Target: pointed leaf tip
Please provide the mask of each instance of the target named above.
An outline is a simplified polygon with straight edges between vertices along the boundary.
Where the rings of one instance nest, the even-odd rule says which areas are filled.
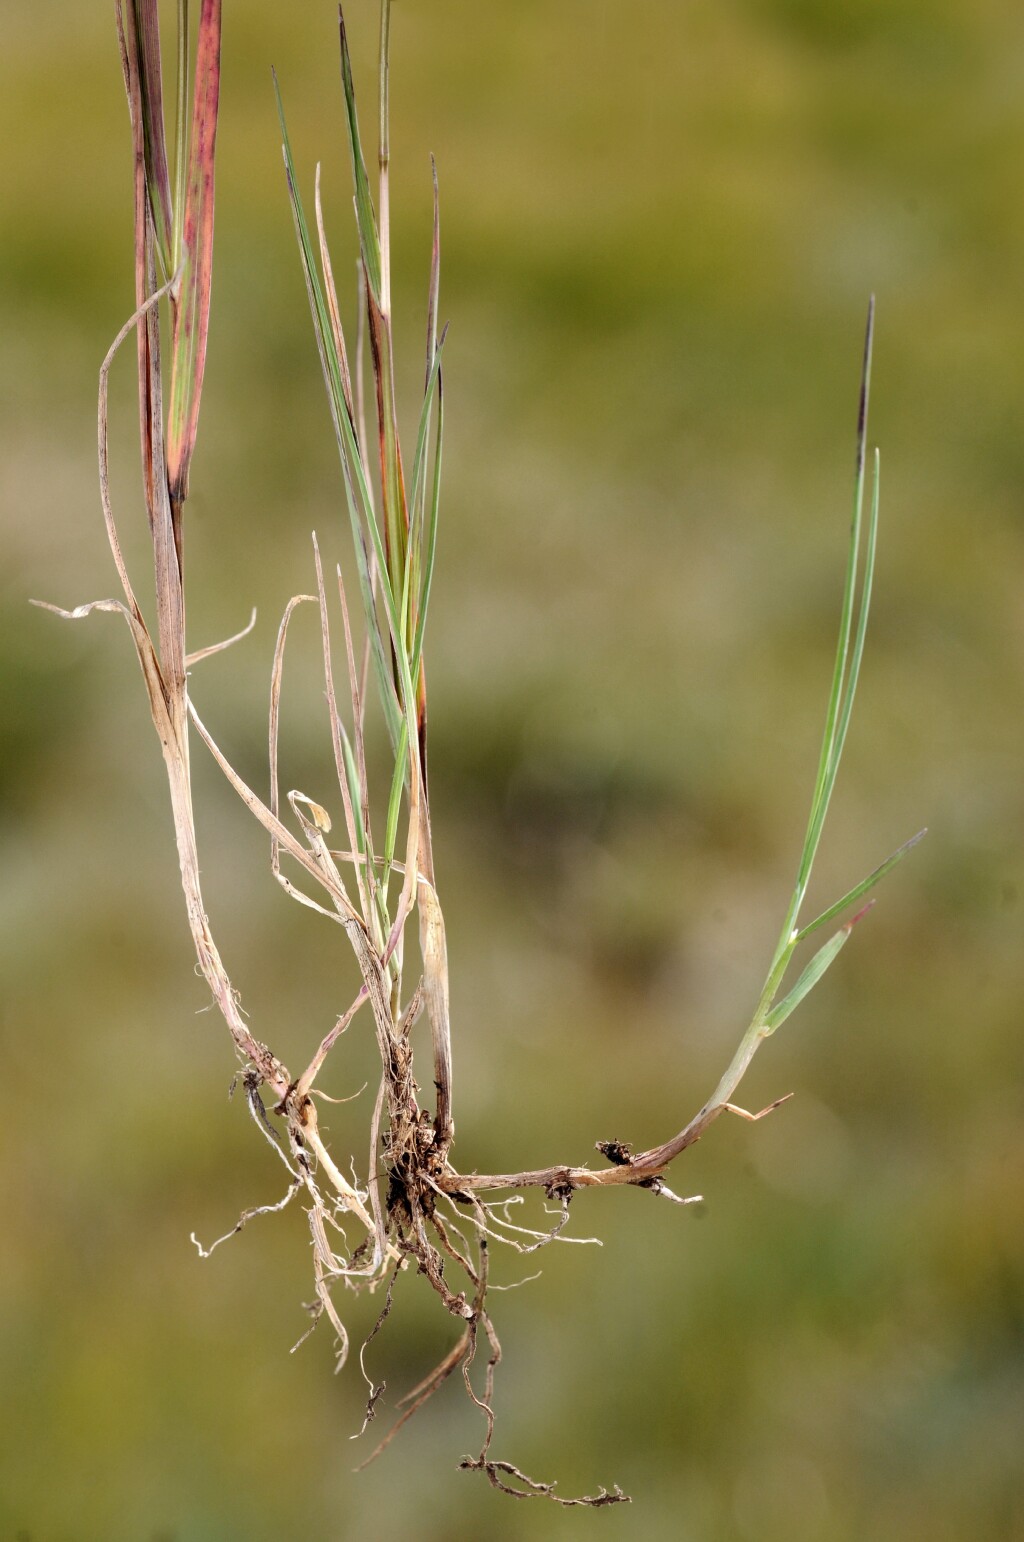
[[[844,925],[843,930],[848,936],[853,929],[868,913],[874,907],[877,902],[875,898],[872,898],[851,918]]]
[[[838,916],[842,911],[876,886],[923,838],[927,831],[926,827],[907,841],[863,880],[820,914],[810,923],[799,930],[797,940],[803,940],[813,932]]]
[[[866,324],[858,415],[856,471],[859,478],[862,473],[864,465],[873,342],[875,305],[875,298],[873,293],[869,300]]]

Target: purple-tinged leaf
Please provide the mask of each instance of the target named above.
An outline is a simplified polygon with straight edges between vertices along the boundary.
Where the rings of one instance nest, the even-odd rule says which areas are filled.
[[[133,0],[126,0],[127,16],[120,2],[115,10],[132,134],[134,169],[134,243],[136,304],[140,312],[137,335],[140,435],[144,492],[151,532],[155,528],[159,474],[157,469],[162,463],[162,426],[159,409],[159,325],[154,311],[148,307],[143,311],[155,285],[150,282],[154,263],[152,222],[150,216],[146,178],[141,75],[137,33],[134,21]]]
[[[172,374],[168,416],[167,469],[171,497],[176,509],[187,499],[189,466],[195,442],[207,343],[212,272],[214,213],[214,171],[220,78],[221,0],[203,0],[199,23],[187,190],[183,224],[182,277],[172,336]]]
[[[172,270],[172,204],[164,122],[158,0],[129,0],[129,9],[136,40],[145,153],[146,179],[155,232],[166,277],[170,277]]]

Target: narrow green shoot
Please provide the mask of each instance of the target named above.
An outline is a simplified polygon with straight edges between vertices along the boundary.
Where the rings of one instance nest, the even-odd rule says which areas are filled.
[[[386,567],[394,591],[399,589],[404,566],[408,526],[408,514],[397,423],[390,316],[390,289],[386,222],[379,233],[372,202],[360,137],[351,64],[343,15],[338,11],[347,127],[355,188],[355,202],[361,254],[367,282],[370,335],[377,395],[380,468],[386,551]],[[380,92],[380,160],[382,197],[386,202],[388,185],[388,78],[389,0],[384,0],[381,11]]]
[[[422,579],[419,593],[417,627],[413,644],[411,666],[414,679],[419,677],[422,662],[425,628],[436,554],[442,457],[444,414],[443,378],[439,370],[437,382],[438,417],[435,442],[433,479],[423,543]]]
[[[413,470],[412,518],[417,528],[410,536],[411,553],[410,578],[412,592],[422,599],[429,596],[430,579],[421,573],[421,563],[424,559],[432,568],[434,539],[436,535],[436,486],[439,474],[441,436],[440,431],[435,448],[435,495],[432,507],[431,525],[427,527],[427,484],[421,470],[419,444]],[[442,393],[438,357],[447,332],[447,325],[438,343],[437,318],[440,273],[440,237],[438,177],[435,160],[431,157],[433,210],[431,265],[428,295],[426,365],[424,392],[428,428],[430,420],[430,405],[433,377],[437,369],[438,396]],[[421,713],[425,708],[425,679],[420,676],[420,651],[414,643],[413,677],[418,680],[421,699]],[[415,628],[417,635],[422,637],[417,610]],[[425,556],[423,533],[427,529]]]
[[[879,461],[875,458],[875,481],[867,556],[860,599],[860,615],[857,627],[858,646],[850,651],[859,574],[858,569],[863,521],[866,441],[874,326],[874,296],[868,311],[859,407],[854,504],[838,641],[821,751],[808,825],[799,863],[791,910],[791,923],[795,921],[811,875],[837,773],[858,680],[871,589],[876,548]]]
[[[394,857],[403,790],[406,784],[408,737],[408,724],[403,720],[399,744],[396,749],[395,766],[390,791],[386,823],[382,883],[387,886]]]
[[[393,745],[397,744],[401,728],[401,708],[396,698],[387,657],[387,643],[379,621],[373,592],[367,536],[377,561],[385,608],[394,611],[383,545],[364,464],[345,397],[342,366],[335,343],[328,307],[316,266],[312,242],[298,185],[280,90],[275,73],[274,78],[288,191],[314,328],[334,428],[355,549],[361,597],[375,671],[387,728]],[[395,614],[393,630],[398,634],[398,618]]]
[[[412,638],[417,626],[422,587],[421,561],[424,547],[424,523],[426,515],[426,470],[427,448],[435,389],[439,383],[445,333],[440,340],[427,381],[418,428],[416,449],[413,465],[412,503],[413,517],[404,568],[402,590],[402,631],[411,652]]]
[[[382,518],[376,516],[365,456],[356,427],[338,311],[321,283],[298,188],[280,94],[278,98],[290,198],[341,461],[356,550],[364,612],[391,741],[400,764],[402,743],[412,768],[422,756],[425,715],[422,641],[436,546],[443,416],[440,359],[444,338],[437,339],[437,301],[440,264],[436,185],[428,310],[428,366],[413,465],[412,496],[408,502],[396,418],[389,299],[386,209],[388,150],[387,97],[389,6],[385,0],[381,17],[380,110],[381,220],[378,229],[361,140],[344,18],[339,17],[343,90],[376,395]],[[408,769],[395,770],[390,806],[384,868],[390,867],[397,837],[398,785],[407,784]],[[438,406],[432,478],[428,466],[435,393]],[[321,260],[326,277],[330,267],[321,223]],[[387,625],[381,626],[374,591],[376,579]],[[384,686],[385,671],[391,674],[393,686]]]
[[[381,247],[360,138],[350,54],[343,15],[339,8],[339,21],[342,79],[346,110],[347,131],[352,162],[356,218],[362,258],[370,293],[377,303],[381,305]]]
[[[877,531],[879,508],[879,457],[875,454],[873,488],[862,574],[860,562],[863,531],[866,446],[874,322],[874,296],[868,308],[859,402],[854,500],[839,632],[823,737],[808,823],[798,865],[796,881],[758,1009],[758,1018],[771,1008],[798,939],[797,923],[811,876],[838,771],[860,673],[877,548]]]
[[[868,310],[859,403],[854,499],[838,640],[821,749],[807,826],[790,902],[754,1016],[712,1098],[692,1123],[655,1155],[672,1157],[698,1136],[707,1119],[728,1105],[760,1042],[778,1028],[813,989],[838,956],[855,926],[873,902],[864,907],[820,948],[781,1001],[776,1001],[797,945],[872,890],[924,835],[923,831],[904,844],[883,863],[802,929],[799,921],[844,748],[862,662],[877,549],[879,506],[879,456],[873,456],[873,487],[865,528],[864,503],[867,431],[874,320],[874,296]]]

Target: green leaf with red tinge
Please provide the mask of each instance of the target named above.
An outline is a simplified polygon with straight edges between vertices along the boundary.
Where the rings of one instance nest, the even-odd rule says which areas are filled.
[[[172,370],[167,439],[167,472],[172,499],[179,505],[187,498],[189,466],[195,442],[207,344],[212,270],[214,211],[214,171],[220,78],[221,0],[203,0],[199,22],[187,188],[183,224],[182,276],[172,335]]]
[[[164,122],[158,0],[129,0],[130,22],[135,34],[140,84],[140,92],[145,151],[146,181],[158,247],[166,276],[170,278],[172,270],[172,203]]]
[[[187,132],[189,77],[189,0],[177,0],[177,59],[176,63],[174,188],[172,203],[172,268],[176,271],[181,259],[182,223],[184,207],[187,170]]]

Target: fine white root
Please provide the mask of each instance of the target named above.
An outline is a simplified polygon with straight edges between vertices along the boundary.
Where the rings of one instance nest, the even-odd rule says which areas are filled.
[[[201,1258],[208,1259],[221,1244],[239,1233],[249,1220],[259,1216],[282,1211],[290,1202],[302,1185],[302,1178],[296,1178],[281,1199],[277,1202],[249,1208],[242,1212],[235,1226],[218,1238],[207,1248],[200,1243],[194,1231],[190,1235],[190,1239],[195,1246]]]

